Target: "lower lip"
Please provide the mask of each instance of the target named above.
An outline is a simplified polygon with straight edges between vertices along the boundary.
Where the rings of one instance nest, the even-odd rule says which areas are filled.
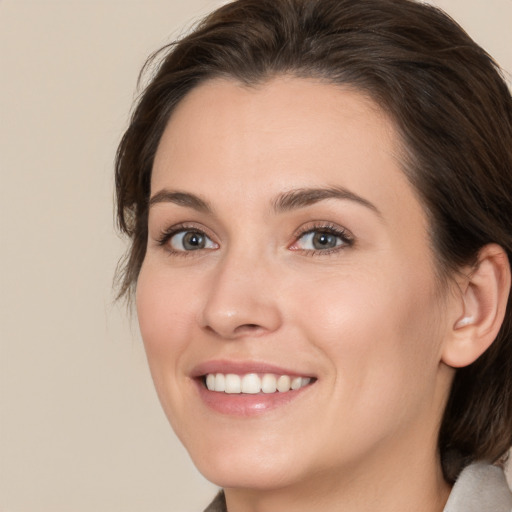
[[[221,392],[209,391],[205,386],[202,379],[196,379],[196,382],[200,397],[205,405],[217,412],[228,415],[239,416],[253,416],[258,415],[285,405],[300,397],[312,384],[306,386],[297,390],[292,390],[284,392],[249,394],[232,394]]]

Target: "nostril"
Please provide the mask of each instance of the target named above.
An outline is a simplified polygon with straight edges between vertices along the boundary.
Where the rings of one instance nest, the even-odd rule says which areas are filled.
[[[269,332],[273,332],[281,326],[281,318],[279,308],[270,301],[263,301],[248,293],[240,297],[231,290],[225,290],[221,293],[222,289],[217,288],[214,296],[211,296],[200,313],[198,322],[202,328],[211,334],[227,339],[232,339],[242,336],[258,336]]]
[[[235,337],[246,334],[253,335],[257,334],[260,331],[266,330],[261,326],[257,324],[243,324],[238,326],[230,333],[224,333],[215,329],[211,326],[207,325],[204,328],[208,331],[213,334],[224,336],[228,338]]]
[[[262,328],[262,327],[256,324],[244,324],[237,327],[236,328],[234,332],[240,334],[246,332],[253,332],[258,330]]]

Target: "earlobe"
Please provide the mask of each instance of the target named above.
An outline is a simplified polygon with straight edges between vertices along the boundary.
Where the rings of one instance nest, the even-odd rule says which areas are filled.
[[[443,349],[442,360],[445,364],[456,368],[470,365],[488,349],[498,334],[504,318],[511,284],[510,264],[504,249],[494,243],[485,246],[480,250],[477,263],[465,277],[460,285],[461,294],[459,298],[461,303]]]

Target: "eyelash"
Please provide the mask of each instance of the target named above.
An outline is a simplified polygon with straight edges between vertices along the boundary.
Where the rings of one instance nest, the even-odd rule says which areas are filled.
[[[180,225],[176,225],[166,229],[161,232],[160,235],[156,241],[159,246],[165,248],[170,255],[175,256],[186,257],[195,255],[197,257],[196,251],[184,251],[172,249],[170,246],[165,247],[172,238],[174,236],[180,233],[187,232],[196,233],[200,235],[205,236],[210,240],[213,238],[207,234],[204,229],[201,229],[193,225],[181,224]]]
[[[355,241],[353,235],[346,229],[330,223],[319,223],[300,228],[294,235],[294,242],[288,246],[290,250],[300,251],[304,254],[311,256],[320,255],[325,256],[337,252],[353,245]],[[342,241],[341,245],[328,249],[309,249],[290,249],[294,245],[298,243],[301,238],[315,232],[324,233],[338,237]],[[180,224],[169,228],[162,231],[156,242],[161,247],[165,247],[174,235],[184,232],[191,232],[205,236],[212,241],[212,237],[207,234],[204,230],[192,225]],[[173,249],[170,246],[165,248],[171,255],[184,257],[193,256],[196,251],[177,250]]]
[[[292,246],[298,243],[298,241],[306,235],[317,232],[333,235],[341,239],[342,243],[341,245],[328,249],[312,249],[308,250],[300,249],[291,249],[294,250],[301,250],[303,254],[310,256],[315,256],[319,255],[324,256],[338,252],[354,245],[355,241],[354,237],[350,231],[345,228],[329,223],[314,223],[313,225],[309,225],[305,227],[300,228],[298,232],[295,233],[294,237],[295,241],[293,242]]]

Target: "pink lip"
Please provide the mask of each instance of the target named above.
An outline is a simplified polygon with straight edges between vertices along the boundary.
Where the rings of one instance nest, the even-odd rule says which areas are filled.
[[[266,363],[246,362],[239,362],[223,360],[215,360],[199,364],[191,372],[200,400],[210,409],[221,414],[242,417],[248,417],[255,416],[288,404],[299,398],[310,389],[311,385],[299,389],[282,393],[278,392],[269,394],[262,393],[256,394],[232,394],[210,391],[205,387],[203,376],[212,373],[232,373],[240,375],[251,373],[256,373],[260,374],[271,373],[279,375],[298,376],[310,376],[308,374]]]
[[[209,391],[205,386],[202,379],[194,379],[201,401],[209,408],[219,413],[227,415],[248,417],[258,415],[288,404],[298,398],[312,386],[310,385],[299,389],[281,393],[278,392],[270,394],[230,394],[219,392]]]

